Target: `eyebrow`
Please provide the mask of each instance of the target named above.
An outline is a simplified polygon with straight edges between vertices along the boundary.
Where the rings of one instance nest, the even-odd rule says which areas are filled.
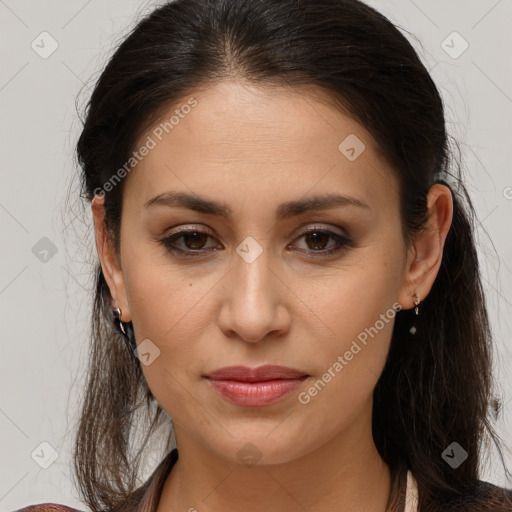
[[[145,202],[144,207],[149,208],[159,205],[170,207],[180,207],[196,211],[205,214],[213,215],[228,219],[233,218],[233,211],[227,204],[211,200],[195,195],[179,192],[165,192],[154,197]],[[297,216],[306,212],[325,210],[345,206],[354,206],[363,209],[369,210],[369,206],[361,200],[352,197],[333,194],[326,194],[283,203],[277,208],[276,215],[276,219],[281,220]]]

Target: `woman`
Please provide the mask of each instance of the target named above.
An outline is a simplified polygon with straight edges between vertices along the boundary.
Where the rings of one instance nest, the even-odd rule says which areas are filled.
[[[490,333],[473,234],[473,210],[455,163],[451,159],[441,98],[426,69],[405,37],[381,14],[357,0],[177,0],[153,11],[119,47],[95,86],[77,148],[85,197],[91,204],[99,259],[89,379],[76,441],[75,466],[84,503],[93,511],[383,511],[512,510],[512,492],[479,480],[481,448],[486,435],[499,443],[491,425]],[[165,439],[166,455],[142,487],[138,482],[140,463],[151,438]],[[43,505],[23,510],[66,510]],[[145,438],[133,440],[139,427]]]

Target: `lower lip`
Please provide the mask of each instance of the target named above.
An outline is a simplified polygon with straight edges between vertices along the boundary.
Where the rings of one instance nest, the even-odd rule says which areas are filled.
[[[279,401],[297,389],[306,377],[303,378],[283,379],[255,382],[245,382],[230,380],[216,380],[208,379],[211,384],[212,388],[224,398],[234,404],[247,407],[258,407],[270,405]]]

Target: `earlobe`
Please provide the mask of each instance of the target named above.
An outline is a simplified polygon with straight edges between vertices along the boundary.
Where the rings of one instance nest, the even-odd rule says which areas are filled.
[[[102,271],[110,291],[112,299],[112,308],[119,307],[123,313],[122,322],[129,322],[129,310],[126,297],[123,277],[118,258],[108,237],[105,226],[105,218],[104,197],[96,194],[91,202],[95,231],[95,237],[97,252],[102,267]]]
[[[452,193],[448,187],[437,182],[430,189],[427,197],[428,217],[423,229],[419,230],[410,249],[405,271],[404,281],[405,285],[401,291],[399,301],[406,310],[414,307],[414,294],[420,295],[422,301],[428,295],[435,281],[442,262],[444,244],[452,222],[453,210],[453,204]]]

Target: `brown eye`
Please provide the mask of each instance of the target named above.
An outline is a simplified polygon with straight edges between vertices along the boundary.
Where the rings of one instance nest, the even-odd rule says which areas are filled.
[[[347,235],[338,234],[327,230],[317,228],[313,228],[302,233],[298,238],[299,239],[303,238],[305,241],[306,248],[304,252],[311,254],[317,253],[320,256],[325,256],[333,254],[349,247],[354,247],[355,245],[352,239]],[[334,243],[329,246],[329,242],[331,239]]]
[[[208,239],[213,237],[207,233],[196,229],[189,230],[183,230],[165,238],[161,242],[170,252],[188,256],[204,255],[206,252],[210,252],[216,248],[205,248]],[[182,243],[177,243],[181,240]]]
[[[202,249],[209,235],[199,232],[188,232],[182,236],[184,243],[187,248],[196,250],[198,249]]]
[[[312,231],[304,235],[305,239],[311,242],[311,245],[308,244],[309,247],[314,250],[320,250],[325,249],[325,247],[328,243],[331,236],[324,232],[316,231]]]

